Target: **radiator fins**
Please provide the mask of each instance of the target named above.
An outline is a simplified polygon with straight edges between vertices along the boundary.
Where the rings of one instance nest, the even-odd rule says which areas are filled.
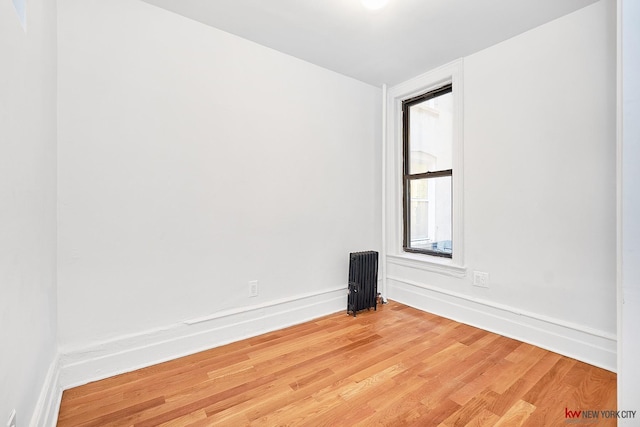
[[[349,272],[348,300],[347,305],[347,314],[352,313],[356,316],[357,311],[373,308],[377,311],[377,287],[378,265],[378,252],[372,251],[350,253]]]

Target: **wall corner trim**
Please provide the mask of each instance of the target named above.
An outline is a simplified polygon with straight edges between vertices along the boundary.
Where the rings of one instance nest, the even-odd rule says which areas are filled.
[[[29,426],[34,427],[56,427],[63,389],[60,383],[60,376],[61,370],[60,359],[60,355],[56,354],[50,365],[35,408],[30,421]]]

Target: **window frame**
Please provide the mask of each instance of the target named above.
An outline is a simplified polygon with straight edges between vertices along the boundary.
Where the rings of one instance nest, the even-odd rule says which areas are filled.
[[[453,187],[453,168],[444,170],[433,171],[429,171],[422,173],[410,173],[410,165],[411,161],[410,150],[410,108],[415,105],[423,102],[446,94],[453,93],[453,84],[450,82],[440,87],[411,98],[402,101],[402,121],[403,175],[402,181],[403,187],[403,250],[407,252],[423,254],[445,258],[453,258],[453,253],[448,253],[410,247],[411,223],[410,213],[411,199],[410,195],[411,181],[419,179],[429,179],[443,177],[451,177]],[[451,220],[453,230],[453,207],[452,209]],[[455,243],[452,235],[452,245],[455,245]]]
[[[464,160],[463,146],[464,114],[463,101],[464,97],[463,60],[459,59],[389,88],[386,95],[386,124],[383,167],[385,179],[385,233],[386,261],[393,265],[409,267],[430,272],[457,277],[466,277],[467,271],[465,264],[464,213]],[[452,183],[452,196],[453,210],[452,237],[455,247],[451,259],[422,253],[406,252],[403,247],[403,151],[402,102],[443,86],[452,83],[453,91],[453,168],[456,176]]]

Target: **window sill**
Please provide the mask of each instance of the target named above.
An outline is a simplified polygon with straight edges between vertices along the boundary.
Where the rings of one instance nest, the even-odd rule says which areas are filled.
[[[387,262],[396,265],[413,268],[426,271],[457,277],[466,277],[467,273],[467,268],[454,263],[454,261],[450,259],[433,256],[410,253],[405,253],[397,255],[387,254]]]

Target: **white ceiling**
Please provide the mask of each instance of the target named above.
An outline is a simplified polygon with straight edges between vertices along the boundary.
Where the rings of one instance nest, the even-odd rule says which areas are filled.
[[[391,0],[386,8],[372,12],[363,8],[359,0],[143,0],[149,3],[255,42],[373,85],[396,84],[453,60],[473,53],[588,5],[598,0]]]

